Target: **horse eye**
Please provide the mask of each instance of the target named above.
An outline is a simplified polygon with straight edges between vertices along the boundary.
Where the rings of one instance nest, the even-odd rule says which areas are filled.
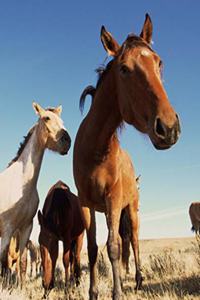
[[[50,120],[50,117],[46,116],[44,119],[45,123],[46,122]]]
[[[159,63],[159,68],[162,68],[163,64],[162,60],[160,60]]]
[[[121,65],[120,68],[120,72],[122,75],[126,75],[130,74],[131,70],[125,65]]]

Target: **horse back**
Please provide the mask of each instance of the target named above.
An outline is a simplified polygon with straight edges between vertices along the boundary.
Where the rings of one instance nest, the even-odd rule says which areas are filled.
[[[70,237],[70,239],[76,238],[84,229],[82,213],[78,199],[70,190],[66,185],[55,185],[53,189],[50,189],[50,193],[48,193],[44,206],[43,210],[43,214],[45,218],[48,229],[51,232],[60,240],[65,240],[66,236]]]

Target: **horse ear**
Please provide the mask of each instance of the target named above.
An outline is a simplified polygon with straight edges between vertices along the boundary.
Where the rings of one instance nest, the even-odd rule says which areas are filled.
[[[33,109],[35,110],[36,114],[40,116],[41,117],[44,115],[45,111],[38,103],[34,102],[33,102],[32,106],[33,104]]]
[[[141,175],[139,175],[136,179],[136,184],[139,191],[140,188],[140,179]]]
[[[140,37],[144,39],[148,44],[151,44],[152,38],[153,26],[150,16],[147,14],[146,13],[145,20],[142,31],[141,32]]]
[[[139,184],[141,175],[139,175],[138,177],[137,175],[136,182],[138,182]]]
[[[56,113],[59,117],[61,115],[62,111],[62,105],[58,106],[58,107],[54,109],[54,113]]]
[[[116,56],[120,47],[116,40],[114,39],[110,33],[106,30],[104,26],[102,26],[101,31],[101,35],[100,33],[102,43],[105,49],[109,56]]]
[[[39,209],[38,213],[37,217],[38,215],[38,219],[39,225],[42,225],[43,223],[43,216],[40,210]]]

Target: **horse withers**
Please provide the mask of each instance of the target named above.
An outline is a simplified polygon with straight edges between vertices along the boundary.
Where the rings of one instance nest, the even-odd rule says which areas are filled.
[[[39,241],[42,261],[43,275],[43,286],[45,291],[44,296],[46,298],[51,289],[54,287],[54,273],[57,259],[59,254],[58,247],[58,242],[62,240],[63,246],[63,262],[65,270],[65,279],[66,289],[69,282],[69,273],[68,269],[71,261],[71,270],[73,270],[75,279],[77,285],[79,284],[80,274],[80,253],[82,248],[84,227],[82,213],[78,198],[72,193],[67,185],[61,181],[59,181],[54,185],[52,186],[47,195],[42,212],[38,211],[38,217],[40,228]]]
[[[113,58],[100,73],[96,88],[88,87],[83,93],[80,100],[80,108],[83,109],[86,94],[90,94],[92,98],[92,104],[86,116],[80,126],[76,136],[74,148],[73,166],[75,182],[85,218],[88,243],[88,252],[90,268],[90,287],[89,292],[90,300],[95,300],[98,296],[98,285],[96,268],[98,248],[96,242],[96,234],[95,211],[105,212],[108,229],[108,253],[112,265],[113,277],[113,299],[117,300],[122,298],[119,264],[120,251],[119,242],[119,224],[121,212],[124,208],[127,208],[131,225],[131,243],[134,251],[136,271],[136,289],[140,288],[142,281],[139,259],[139,252],[138,233],[139,227],[138,204],[138,190],[135,182],[136,176],[129,156],[120,146],[117,129],[125,122],[133,126],[139,131],[148,135],[154,147],[160,150],[168,149],[176,143],[180,134],[180,125],[178,116],[170,103],[161,79],[162,62],[159,56],[151,47],[152,33],[152,23],[150,18],[147,14],[140,36],[130,34],[121,46],[103,26],[101,30],[101,40],[106,51]]]

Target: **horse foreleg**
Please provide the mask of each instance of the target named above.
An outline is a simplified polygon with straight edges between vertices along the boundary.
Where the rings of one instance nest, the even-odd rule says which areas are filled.
[[[115,185],[113,190],[108,194],[105,200],[106,200],[106,209],[107,207],[106,217],[108,229],[108,238],[107,245],[108,255],[112,266],[113,278],[113,300],[120,300],[122,296],[121,282],[120,269],[120,246],[119,227],[121,212],[121,205],[122,197],[121,190],[121,186],[119,183]]]
[[[63,259],[63,263],[65,270],[65,288],[67,289],[69,282],[69,271],[70,255],[70,246],[68,245],[69,246],[64,245]]]
[[[129,205],[129,213],[131,229],[131,242],[133,250],[135,262],[136,273],[135,277],[136,283],[136,287],[135,289],[137,290],[141,288],[141,286],[143,278],[141,272],[140,264],[139,251],[139,243],[138,239],[139,229],[139,220],[137,208],[136,209],[133,205]]]
[[[20,268],[19,274],[20,272],[21,289],[24,283],[26,278],[27,264],[27,249],[25,246],[23,253],[21,255],[20,260],[19,264],[20,262],[19,270]]]
[[[121,285],[120,274],[120,266],[119,262],[120,256],[120,247],[119,236],[118,231],[119,233],[119,227],[120,211],[117,209],[113,210],[112,208],[107,215],[108,235],[107,247],[108,253],[109,258],[112,266],[113,278],[113,285],[114,283],[113,292],[113,300],[120,300],[122,295]]]
[[[74,270],[75,254],[75,244],[74,246],[75,241],[72,241],[70,248],[70,259],[69,257],[70,263],[70,279],[73,283],[74,277]]]
[[[75,253],[74,262],[74,273],[77,287],[80,283],[80,277],[81,273],[80,266],[80,256],[82,248],[83,242],[84,233],[85,232],[81,233],[78,237],[76,241]]]
[[[33,224],[33,222],[32,221],[29,225],[23,228],[21,228],[20,233],[20,242],[19,240],[20,253],[22,253],[23,255],[23,251],[25,256],[26,255],[24,251],[27,243],[29,239],[32,230]],[[23,263],[21,263],[21,257],[20,259],[20,275],[21,287],[22,289],[25,280],[26,274],[26,269],[27,263],[23,265]],[[22,260],[24,259],[26,258],[22,258]]]
[[[8,282],[10,279],[10,273],[11,273],[9,268],[8,267],[8,253],[9,245],[12,234],[11,232],[5,232],[5,235],[3,232],[1,239],[1,249],[0,253],[1,269],[1,276],[3,277],[2,288],[2,289],[7,287]]]
[[[50,291],[54,286],[54,275],[55,267],[58,255],[58,241],[56,240],[50,240],[52,241],[48,243],[48,247],[45,246],[41,244],[40,247],[41,255],[42,259],[43,275],[43,279],[42,281],[45,292],[44,293],[44,297],[45,299],[48,295]]]
[[[90,276],[89,300],[96,300],[98,297],[97,276],[97,261],[98,249],[96,241],[96,228],[95,215],[95,211],[92,209],[87,208],[89,207],[82,207],[87,235],[87,240],[88,256],[89,260]]]

